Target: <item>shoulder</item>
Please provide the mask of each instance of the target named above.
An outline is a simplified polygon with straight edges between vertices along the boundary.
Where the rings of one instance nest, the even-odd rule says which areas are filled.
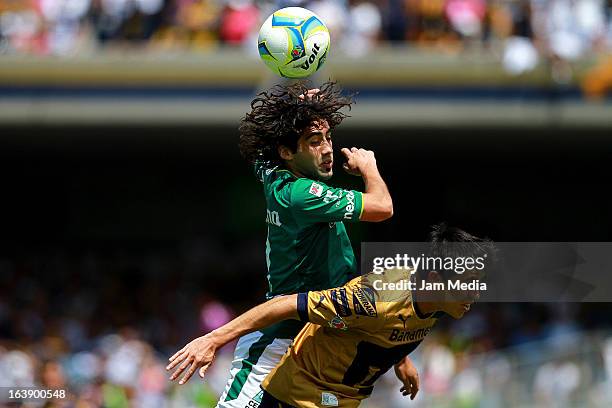
[[[263,180],[264,186],[266,193],[269,197],[273,197],[275,201],[283,207],[289,207],[292,203],[292,193],[297,179],[291,172],[279,166],[266,169]]]
[[[292,198],[298,201],[303,201],[315,199],[322,197],[325,190],[329,188],[328,186],[320,181],[316,181],[311,179],[305,178],[298,178],[293,181],[290,186]]]
[[[396,268],[394,269],[386,269],[381,273],[371,272],[363,275],[363,280],[365,284],[373,288],[376,292],[378,297],[383,301],[394,301],[406,299],[411,297],[411,292],[409,289],[409,283],[411,279],[411,270],[407,269]]]
[[[348,190],[340,187],[332,187],[319,180],[314,180],[306,178],[298,178],[291,184],[291,197],[295,204],[313,204],[317,205],[322,204],[335,204],[339,201],[344,200],[348,200],[348,204],[354,203],[356,199],[356,195],[361,193],[352,190]]]

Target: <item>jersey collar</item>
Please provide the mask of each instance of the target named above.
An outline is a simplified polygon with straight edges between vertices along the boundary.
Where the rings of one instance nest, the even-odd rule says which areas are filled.
[[[417,299],[417,293],[414,289],[411,292],[411,304],[415,314],[419,319],[423,320],[428,319],[434,316],[435,312],[433,312],[426,314],[422,313],[418,306]]]

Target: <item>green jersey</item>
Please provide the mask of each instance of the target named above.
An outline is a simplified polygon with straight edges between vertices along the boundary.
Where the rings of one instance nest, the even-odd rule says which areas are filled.
[[[298,177],[282,167],[274,167],[265,162],[256,162],[255,167],[256,174],[263,184],[267,209],[266,221],[268,225],[266,252],[269,288],[268,297],[314,290],[321,290],[341,286],[357,274],[357,263],[343,221],[358,222],[364,207],[362,192],[330,187],[320,181]]]

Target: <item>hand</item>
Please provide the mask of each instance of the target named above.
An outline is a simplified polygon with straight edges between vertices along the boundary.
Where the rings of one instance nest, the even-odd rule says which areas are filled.
[[[366,172],[368,168],[372,166],[376,167],[376,160],[373,152],[368,150],[352,147],[350,150],[347,148],[342,148],[341,151],[345,156],[347,160],[343,165],[344,170],[351,175],[359,176]]]
[[[320,92],[320,89],[316,88],[308,90],[305,94],[299,96],[301,100],[302,99],[304,99],[306,95],[307,96],[310,98],[311,98],[316,94]]]
[[[405,357],[401,362],[395,365],[395,372],[397,377],[404,384],[399,391],[403,393],[401,394],[404,396],[410,395],[411,400],[415,400],[414,399],[416,395],[419,390],[419,376],[417,371],[409,357]]]
[[[199,367],[199,375],[203,378],[206,371],[214,360],[217,347],[210,334],[195,339],[188,344],[169,358],[170,362],[166,368],[169,371],[180,364],[179,368],[169,377],[172,382],[184,371],[189,367],[179,382],[181,385],[187,382]]]

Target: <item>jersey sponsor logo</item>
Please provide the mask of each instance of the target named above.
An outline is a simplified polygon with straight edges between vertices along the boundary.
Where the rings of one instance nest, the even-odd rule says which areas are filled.
[[[310,187],[309,192],[311,194],[317,197],[321,197],[321,196],[323,193],[323,186],[315,182],[313,182]]]
[[[342,191],[340,190],[339,189],[338,194],[333,194],[335,193],[331,190],[327,190],[325,197],[323,198],[323,202],[327,204],[333,201],[334,201],[338,200],[342,198]]]
[[[345,331],[348,330],[348,326],[346,322],[339,316],[334,316],[330,322],[329,320],[329,326],[332,328]]]
[[[345,208],[344,219],[349,219],[350,221],[353,217],[354,212],[355,208],[355,193],[352,191],[348,191],[347,195],[346,196],[347,204]]]
[[[374,293],[372,289],[368,287],[355,287],[353,293],[353,303],[354,309],[356,314],[371,317],[376,317],[377,313],[376,306],[374,298]]]
[[[411,342],[421,340],[431,331],[430,327],[426,328],[422,328],[413,330],[405,330],[393,329],[389,337],[389,341],[402,342]]]
[[[256,396],[252,398],[245,407],[246,408],[258,408],[260,405],[263,398],[263,391],[261,391],[255,395]]]
[[[345,288],[340,288],[331,291],[331,300],[338,316],[342,317],[346,317],[351,315],[352,313],[348,302],[346,290]]]
[[[324,406],[332,406],[337,407],[339,404],[338,399],[334,394],[327,392],[322,392],[321,401],[321,405]]]
[[[266,223],[278,226],[281,226],[282,224],[280,217],[277,211],[273,211],[267,210],[266,221]]]

